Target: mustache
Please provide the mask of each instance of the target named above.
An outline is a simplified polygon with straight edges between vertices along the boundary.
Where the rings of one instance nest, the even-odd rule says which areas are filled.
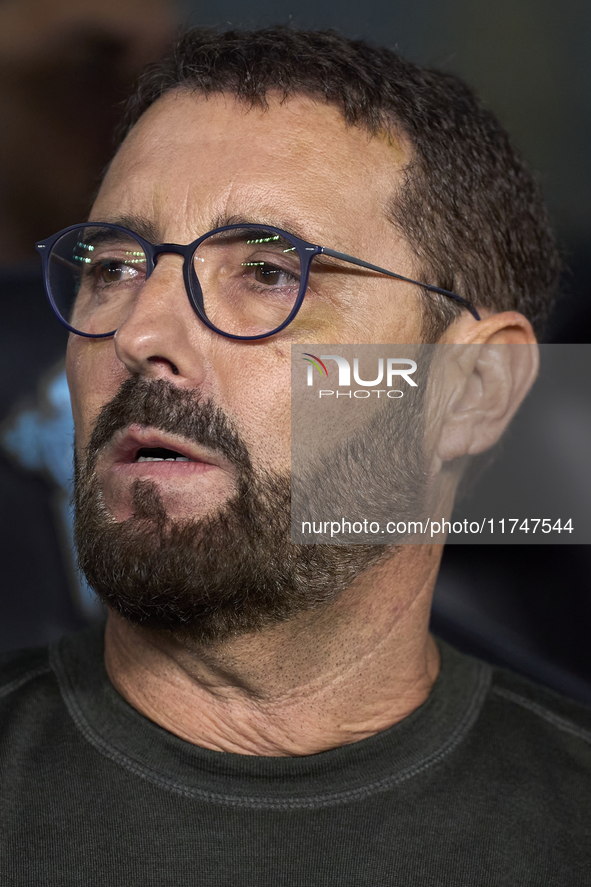
[[[211,399],[203,399],[196,392],[178,387],[164,379],[148,380],[135,374],[123,382],[114,398],[101,409],[86,450],[87,468],[92,471],[101,451],[111,440],[116,432],[134,424],[154,427],[164,432],[179,435],[196,444],[220,453],[244,474],[252,470],[248,449],[231,420]]]

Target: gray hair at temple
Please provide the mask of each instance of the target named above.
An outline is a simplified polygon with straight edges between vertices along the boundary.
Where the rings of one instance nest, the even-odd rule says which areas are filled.
[[[148,107],[162,95],[179,88],[204,93],[230,93],[251,106],[265,106],[267,93],[280,93],[286,99],[299,93],[338,106],[347,124],[365,128],[371,133],[401,134],[412,147],[412,156],[400,183],[393,185],[388,217],[412,248],[425,282],[456,292],[480,307],[494,311],[517,310],[527,317],[540,338],[559,287],[560,259],[541,194],[535,180],[496,117],[480,103],[462,80],[451,74],[415,65],[388,49],[344,37],[333,31],[304,31],[286,25],[254,31],[218,31],[199,27],[186,32],[162,61],[147,68],[127,106],[122,135],[126,134]],[[423,290],[425,305],[424,340],[435,342],[462,309],[457,304]]]

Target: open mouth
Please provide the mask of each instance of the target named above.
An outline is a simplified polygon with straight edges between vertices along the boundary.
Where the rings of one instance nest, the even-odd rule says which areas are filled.
[[[112,444],[106,449],[105,456],[108,464],[121,467],[147,463],[187,463],[195,467],[207,468],[220,467],[219,458],[205,450],[184,440],[175,440],[175,435],[164,434],[158,430],[139,426],[132,426],[115,434]]]
[[[172,516],[192,518],[206,513],[212,502],[216,507],[235,493],[236,482],[232,465],[212,448],[190,440],[184,435],[164,432],[157,428],[134,424],[115,432],[97,459],[95,470],[101,489],[105,506],[116,520],[126,520],[135,512],[131,503],[134,482],[139,479],[153,482],[160,487],[168,513]]]
[[[145,466],[145,463],[165,463],[169,468],[172,463],[182,464],[188,468],[201,472],[216,468],[229,469],[224,460],[217,454],[212,452],[207,448],[190,442],[177,435],[164,433],[157,429],[137,425],[133,425],[115,433],[112,441],[106,448],[101,457],[102,463],[107,470],[113,468],[117,471],[124,471],[135,466]]]
[[[163,461],[186,462],[195,461],[186,456],[179,453],[173,450],[161,447],[143,447],[137,451],[134,462],[159,462]]]

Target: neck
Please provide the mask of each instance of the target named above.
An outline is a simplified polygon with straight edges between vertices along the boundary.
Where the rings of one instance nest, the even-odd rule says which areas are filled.
[[[328,608],[303,614],[285,624],[203,648],[133,625],[111,612],[105,636],[105,661],[110,680],[123,697],[142,714],[185,741],[215,750],[242,754],[281,756],[313,754],[367,738],[405,718],[426,700],[439,670],[438,649],[428,631],[430,604],[441,553],[440,547],[405,546],[393,558],[367,571]]]

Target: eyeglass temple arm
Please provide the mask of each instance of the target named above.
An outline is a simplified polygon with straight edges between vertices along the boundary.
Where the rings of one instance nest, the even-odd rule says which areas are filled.
[[[329,256],[346,261],[346,262],[378,272],[399,280],[420,286],[428,290],[448,297],[464,306],[477,321],[482,320],[478,312],[471,302],[455,293],[435,286],[422,283],[400,275],[354,257],[325,247],[321,247],[322,253]]]
[[[80,266],[74,263],[69,261],[65,258],[56,253],[52,253],[52,260],[66,267],[71,270],[76,270],[76,271],[80,270]]]

